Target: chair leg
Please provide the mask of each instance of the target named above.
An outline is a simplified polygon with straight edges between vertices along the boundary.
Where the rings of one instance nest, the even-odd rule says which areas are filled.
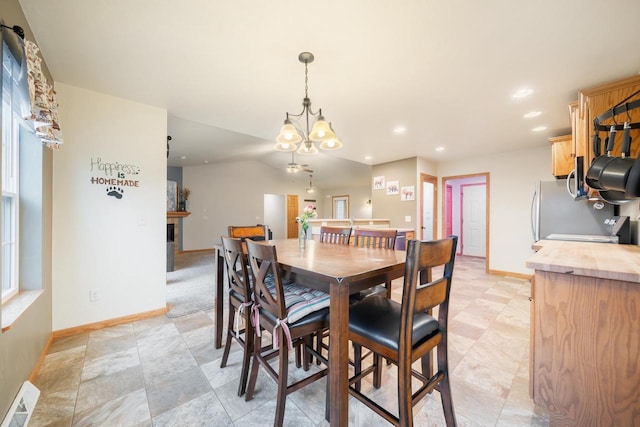
[[[385,285],[387,296],[386,294],[387,299],[391,299],[392,295],[392,282],[390,281],[388,282],[386,282]]]
[[[227,333],[225,345],[220,367],[222,368],[226,367],[229,354],[230,350],[231,342],[234,333],[233,331],[235,315],[235,307],[231,304],[229,304],[229,308],[227,329]]]
[[[248,377],[249,373],[250,363],[253,352],[254,333],[252,325],[251,325],[249,316],[245,316],[245,335],[244,342],[245,340],[242,368],[241,373],[241,377],[238,390],[238,396],[242,396],[246,391]]]
[[[302,356],[301,347],[299,346],[295,346],[295,363],[297,368],[301,368],[302,364]]]
[[[251,371],[249,381],[246,392],[245,398],[246,402],[252,400],[257,380],[259,365],[260,363],[258,359],[262,346],[262,338],[254,332],[254,340],[253,347],[254,349],[253,353]]]
[[[399,426],[413,427],[413,404],[411,382],[411,364],[403,361],[399,359],[398,368],[398,410]]]
[[[353,345],[354,353],[354,375],[359,375],[362,370],[362,346],[354,343]],[[361,389],[361,381],[359,380],[354,383],[355,390],[360,391]]]
[[[308,371],[310,367],[312,360],[312,355],[307,350],[307,346],[312,348],[313,344],[313,335],[308,335],[303,338],[301,346],[302,346],[303,366],[304,371]]]
[[[286,402],[288,375],[288,349],[285,335],[280,329],[277,333],[281,334],[280,339],[281,344],[279,350],[279,355],[278,390],[277,394],[276,413],[274,424],[274,426],[279,427],[283,425]]]
[[[374,353],[374,373],[373,384],[376,389],[378,389],[381,387],[382,375],[382,356],[376,353]]]
[[[453,406],[451,390],[449,379],[447,349],[446,341],[444,341],[437,347],[438,369],[444,372],[444,378],[440,381],[439,386],[441,397],[443,410],[447,427],[454,427],[457,425]]]

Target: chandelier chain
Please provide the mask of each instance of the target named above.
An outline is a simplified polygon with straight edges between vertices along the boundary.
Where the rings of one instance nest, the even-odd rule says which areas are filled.
[[[308,98],[308,65],[305,61],[305,98]]]

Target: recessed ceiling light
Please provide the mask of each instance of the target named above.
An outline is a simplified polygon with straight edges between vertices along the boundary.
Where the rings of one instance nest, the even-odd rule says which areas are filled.
[[[398,135],[406,133],[407,130],[406,127],[402,126],[398,126],[393,129],[393,133]]]
[[[373,158],[373,156],[369,155],[364,156],[364,159],[367,160],[372,160]]]
[[[543,113],[540,111],[532,111],[523,115],[523,117],[528,119],[529,118],[534,118],[539,116]]]
[[[532,94],[533,92],[533,90],[528,88],[524,88],[519,90],[512,95],[512,97],[517,99],[522,98],[523,98]]]
[[[435,151],[440,152],[445,150],[445,147],[441,146],[438,147],[437,148],[436,146]]]
[[[537,132],[543,131],[547,129],[547,127],[545,126],[540,126],[533,128],[532,131]]]
[[[181,156],[181,159],[184,160],[186,159],[186,156]]]
[[[204,160],[204,164],[208,164],[210,162],[208,160]]]

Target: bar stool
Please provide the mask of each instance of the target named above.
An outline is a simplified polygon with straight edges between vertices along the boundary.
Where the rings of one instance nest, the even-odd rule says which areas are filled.
[[[355,375],[350,379],[349,393],[389,422],[397,426],[413,426],[413,405],[435,389],[439,390],[447,427],[456,425],[449,378],[447,351],[447,329],[449,298],[457,244],[457,235],[446,239],[429,241],[410,240],[408,244],[402,300],[401,304],[380,296],[369,297],[350,307],[349,322],[349,338],[360,352],[363,345],[375,353],[373,365],[364,370],[361,369],[361,359],[355,356]],[[362,393],[357,386],[364,376],[374,372],[374,387],[380,387],[381,364],[383,356],[398,366],[398,417]],[[432,375],[430,368],[430,355],[433,348],[437,349],[437,372]],[[433,267],[442,267],[443,275],[433,281],[432,272]],[[416,392],[412,393],[412,376],[421,381],[422,385]],[[412,362],[422,360],[422,373],[412,369]],[[428,314],[434,307],[438,307],[438,319]]]
[[[278,385],[275,426],[282,426],[283,422],[287,395],[327,375],[327,368],[323,369],[288,385],[288,356],[294,345],[304,346],[305,351],[304,362],[306,371],[309,365],[309,353],[327,365],[328,361],[313,349],[311,337],[328,328],[329,297],[327,293],[307,288],[295,283],[285,284],[282,279],[282,270],[277,258],[275,246],[246,240],[250,267],[253,274],[253,286],[254,304],[253,308],[254,330],[254,351],[250,377],[246,395],[246,401],[253,399],[259,369],[261,365]],[[261,329],[272,331],[273,348],[261,349],[262,337]],[[277,373],[269,361],[275,357],[279,360]],[[273,280],[264,280],[271,275]]]

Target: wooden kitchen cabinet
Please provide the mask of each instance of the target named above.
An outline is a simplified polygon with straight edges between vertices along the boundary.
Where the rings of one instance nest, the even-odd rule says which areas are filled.
[[[573,118],[572,131],[575,141],[576,155],[585,155],[585,174],[594,156],[592,144],[594,132],[593,120],[600,115],[624,100],[631,95],[640,90],[640,74],[631,77],[602,84],[589,88],[580,91],[578,104],[575,117]],[[629,118],[625,113],[617,115],[614,119],[618,124],[622,124],[630,118],[633,123],[640,122],[640,109],[629,110]],[[637,157],[640,152],[640,129],[631,130],[632,143],[631,150],[631,157]],[[621,152],[621,145],[622,131],[619,130],[612,155],[619,156]],[[608,132],[601,131],[599,134],[602,141],[608,136]],[[613,119],[609,119],[600,124],[609,125],[614,123]],[[628,102],[640,99],[640,94],[630,98]],[[601,153],[604,154],[602,147]],[[572,107],[570,104],[570,113]]]
[[[527,267],[536,270],[532,284],[530,370],[531,391],[534,402],[549,411],[550,426],[576,426],[587,427],[610,426],[640,426],[640,310],[640,269],[638,262],[640,258],[640,247],[633,245],[615,245],[595,243],[552,241],[541,241],[541,249],[527,261]]]
[[[556,137],[549,138],[549,140],[552,145],[552,173],[556,178],[567,177],[574,168],[574,159],[572,139],[572,135],[564,135]]]

